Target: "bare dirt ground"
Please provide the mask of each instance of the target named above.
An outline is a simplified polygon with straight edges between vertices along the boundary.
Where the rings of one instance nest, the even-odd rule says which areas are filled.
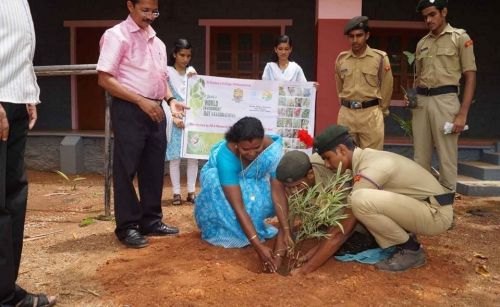
[[[420,237],[428,256],[428,264],[421,268],[399,274],[379,272],[369,265],[339,262],[332,259],[317,271],[305,277],[286,277],[261,273],[256,254],[251,248],[225,249],[211,246],[201,240],[192,216],[193,206],[171,206],[164,200],[164,221],[180,227],[182,234],[176,237],[152,238],[149,247],[138,250],[124,248],[113,236],[114,222],[98,220],[84,228],[79,225],[83,219],[103,214],[103,178],[93,174],[78,182],[75,190],[57,174],[31,171],[29,175],[30,187],[23,256],[18,283],[31,291],[58,295],[59,306],[322,306],[401,306],[498,306],[500,299],[500,198],[484,198],[462,197],[455,206],[456,226],[444,234],[434,237]],[[164,199],[168,199],[172,193],[165,179]]]

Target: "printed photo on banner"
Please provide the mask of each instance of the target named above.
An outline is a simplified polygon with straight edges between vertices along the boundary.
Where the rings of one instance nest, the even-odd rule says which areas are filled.
[[[228,78],[197,75],[188,80],[186,97],[187,105],[191,108],[186,112],[185,127],[183,133],[182,156],[186,158],[207,159],[211,148],[216,143],[223,140],[225,131],[239,119],[245,116],[252,116],[258,118],[263,124],[266,134],[277,134],[282,136],[285,150],[299,149],[310,153],[311,149],[298,139],[299,131],[304,131],[312,135],[314,131],[315,102],[316,90],[312,82],[291,82]]]

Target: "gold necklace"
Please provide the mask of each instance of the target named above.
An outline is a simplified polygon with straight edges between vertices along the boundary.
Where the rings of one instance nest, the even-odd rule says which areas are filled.
[[[244,172],[245,174],[245,169],[243,165],[241,154],[239,154],[240,166],[241,164],[242,171],[243,183],[246,189],[247,188],[248,190],[248,184],[247,186],[246,178]],[[251,194],[249,198],[251,201],[255,201],[256,198],[254,194]]]

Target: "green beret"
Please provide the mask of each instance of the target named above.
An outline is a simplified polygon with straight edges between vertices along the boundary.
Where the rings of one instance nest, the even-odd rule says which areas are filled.
[[[348,128],[344,126],[340,125],[331,125],[320,133],[314,140],[314,151],[321,155],[322,154],[327,151],[330,150],[343,141],[345,137],[348,133]]]
[[[306,176],[307,172],[312,168],[308,155],[302,151],[294,150],[295,151],[290,151],[284,154],[279,163],[276,170],[276,177],[279,181],[289,183],[293,183]]]
[[[422,10],[428,7],[434,6],[438,9],[442,9],[447,6],[447,0],[420,0],[418,4],[417,3],[416,11],[420,13]]]
[[[364,16],[357,16],[348,21],[344,28],[344,35],[348,35],[351,30],[361,29],[367,31],[368,31],[368,17]]]

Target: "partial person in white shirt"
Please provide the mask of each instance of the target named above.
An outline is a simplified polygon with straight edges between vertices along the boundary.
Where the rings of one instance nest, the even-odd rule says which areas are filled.
[[[292,49],[292,42],[289,36],[285,35],[281,35],[275,40],[274,52],[272,56],[272,62],[267,63],[263,71],[262,80],[285,81],[289,81],[308,82],[301,67],[295,62],[289,60]]]
[[[25,169],[24,158],[25,146],[27,139],[27,131],[33,127],[37,118],[36,104],[40,102],[39,96],[40,90],[37,84],[33,66],[33,60],[36,44],[34,26],[27,0],[3,1],[0,12],[0,124],[0,306],[51,306],[55,304],[57,298],[39,294],[28,293],[16,283],[19,272],[23,242],[25,218],[27,206],[28,186]]]
[[[180,38],[176,41],[172,50],[168,57],[167,68],[169,78],[168,81],[170,88],[177,101],[185,102],[187,83],[188,78],[197,73],[195,69],[189,65],[192,56],[191,51],[192,47],[188,40]],[[184,126],[183,118],[177,114],[172,114],[168,108],[166,109],[167,127],[167,140],[166,161],[169,161],[170,178],[172,184],[173,192],[172,205],[182,205],[180,178],[181,146],[182,130]],[[193,204],[196,197],[195,191],[195,187],[198,171],[198,159],[187,159],[187,193],[186,202]]]

